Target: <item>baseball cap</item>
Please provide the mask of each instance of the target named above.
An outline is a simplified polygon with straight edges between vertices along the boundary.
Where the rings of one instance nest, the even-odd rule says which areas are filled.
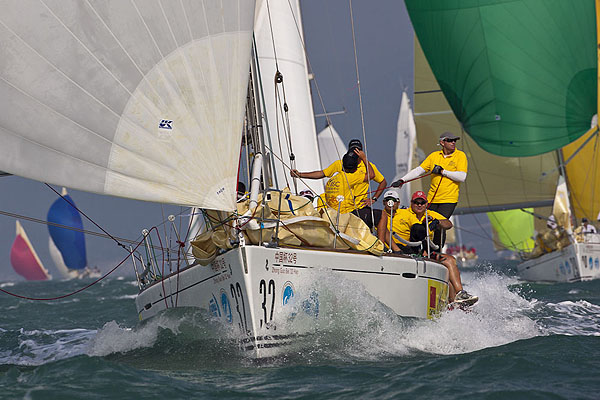
[[[350,151],[347,153],[343,155],[342,162],[343,169],[347,172],[353,172],[358,166],[358,162],[359,158],[357,154],[353,152]]]
[[[440,140],[448,139],[459,140],[460,140],[460,137],[455,135],[450,132],[446,131],[440,135]]]
[[[583,219],[582,217],[582,223],[587,222],[588,222],[588,219],[584,217]]]
[[[412,196],[411,201],[413,201],[417,199],[422,199],[426,201],[427,201],[427,197],[425,193],[422,191],[416,191]]]
[[[354,148],[358,148],[359,150],[363,150],[363,147],[361,141],[358,139],[351,139],[348,145],[349,152],[350,151]]]
[[[384,201],[386,201],[390,199],[392,199],[397,202],[398,201],[400,201],[399,195],[398,195],[397,191],[393,190],[389,190],[387,191],[386,191],[383,198],[384,198]]]

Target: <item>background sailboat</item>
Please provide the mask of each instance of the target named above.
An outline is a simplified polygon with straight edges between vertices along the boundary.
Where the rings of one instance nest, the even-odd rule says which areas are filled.
[[[18,220],[16,222],[16,237],[11,248],[10,257],[11,265],[16,272],[27,280],[47,280],[52,279],[52,277],[43,265],[43,264],[32,245],[24,229]]]
[[[63,186],[61,197],[55,200],[49,209],[47,216],[49,236],[49,248],[50,254],[58,270],[65,279],[78,278],[90,275],[91,271],[87,266],[87,262],[85,238],[83,231],[83,224],[81,218],[73,200]]]
[[[347,151],[346,145],[344,143],[339,134],[332,124],[329,124],[317,134],[317,138],[319,151],[319,155],[322,167],[325,168],[334,162],[334,161],[341,160],[343,156]]]

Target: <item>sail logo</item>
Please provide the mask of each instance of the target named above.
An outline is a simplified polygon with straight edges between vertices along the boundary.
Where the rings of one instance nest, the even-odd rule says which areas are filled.
[[[172,127],[173,122],[172,120],[168,120],[164,119],[160,121],[159,125],[159,129],[165,129],[170,130],[174,129]]]

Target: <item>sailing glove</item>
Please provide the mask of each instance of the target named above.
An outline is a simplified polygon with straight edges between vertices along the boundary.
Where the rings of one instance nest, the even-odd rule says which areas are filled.
[[[392,187],[398,188],[402,187],[402,186],[405,182],[401,179],[400,179],[396,181],[391,184]]]
[[[429,228],[432,232],[433,231],[438,228],[439,224],[439,220],[435,219],[429,223]]]
[[[435,165],[432,171],[433,174],[441,174],[443,170],[443,168],[439,165]]]

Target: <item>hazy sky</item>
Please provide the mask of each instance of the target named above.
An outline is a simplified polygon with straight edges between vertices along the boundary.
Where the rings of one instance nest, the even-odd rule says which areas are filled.
[[[403,1],[354,0],[353,9],[368,155],[390,182],[394,176],[394,160],[396,127],[402,91],[413,92],[413,32]],[[362,138],[362,133],[348,0],[301,0],[305,35],[311,66],[328,112],[347,109],[346,114],[330,118],[345,142],[353,138]],[[134,201],[74,191],[69,192],[79,208],[112,235],[132,239],[139,238],[141,230],[161,223],[168,214],[183,212],[180,207]],[[43,184],[17,177],[0,178],[2,193],[0,197],[0,211],[13,213],[44,220],[49,207],[57,195]],[[111,240],[87,236],[88,264],[107,271],[128,255]],[[10,266],[9,253],[15,234],[15,218],[0,215],[0,266],[2,273],[0,281],[20,279]],[[48,231],[46,225],[20,220],[43,262],[53,275],[59,276],[48,253]],[[127,262],[116,272],[120,275],[132,273],[131,262]],[[465,221],[465,229],[477,230],[479,225],[471,217]],[[465,243],[477,242],[480,252],[485,246],[475,237],[465,234]],[[313,82],[313,93],[316,113],[324,112],[316,97]],[[99,231],[94,225],[84,218],[84,229]],[[325,126],[325,118],[317,118],[317,132]],[[488,242],[487,249],[489,255],[491,247]]]

